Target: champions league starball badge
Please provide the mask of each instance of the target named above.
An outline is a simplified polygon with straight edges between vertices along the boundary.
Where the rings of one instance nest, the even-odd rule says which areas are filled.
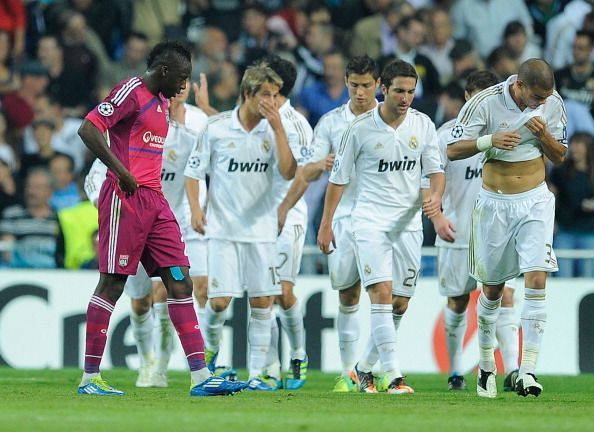
[[[452,130],[452,132],[451,133],[454,138],[460,138],[463,134],[463,127],[460,125],[456,125]]]
[[[114,112],[114,108],[112,104],[108,102],[102,102],[98,107],[98,111],[102,116],[106,117],[111,116]]]

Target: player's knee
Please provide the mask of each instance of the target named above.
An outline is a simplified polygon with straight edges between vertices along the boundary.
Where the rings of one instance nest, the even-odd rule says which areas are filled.
[[[95,294],[99,296],[107,299],[114,303],[120,298],[124,290],[124,286],[127,279],[127,275],[110,274],[102,273],[100,275],[100,279],[96,288]]]
[[[409,299],[410,298],[398,296],[394,296],[392,303],[393,309],[393,313],[399,315],[403,315],[406,311],[408,307]]]
[[[131,304],[131,308],[136,315],[143,315],[149,312],[151,308],[151,301],[150,296],[149,296],[139,299],[132,299]]]
[[[193,289],[193,285],[191,280],[188,276],[181,280],[175,280],[172,284],[171,290],[170,290],[172,298],[185,298],[192,295]]]
[[[514,303],[514,296],[515,290],[511,288],[507,287],[505,287],[503,291],[503,293],[501,305],[503,307],[513,307]]]
[[[448,308],[457,314],[463,313],[467,308],[469,301],[469,295],[462,295],[464,296],[449,297],[447,302],[448,304]]]
[[[339,291],[339,299],[341,304],[345,306],[353,306],[359,303],[360,293],[360,286],[357,284],[356,286]]]
[[[524,274],[525,282],[525,286],[529,288],[538,289],[544,289],[546,285],[546,276],[547,276],[545,272],[533,272]]]
[[[212,298],[209,300],[210,306],[215,312],[222,312],[226,310],[229,305],[231,301],[231,297],[215,297],[217,298]]]

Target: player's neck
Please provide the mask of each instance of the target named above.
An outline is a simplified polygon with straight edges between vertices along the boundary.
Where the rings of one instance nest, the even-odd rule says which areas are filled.
[[[155,74],[151,71],[146,71],[142,78],[146,87],[150,92],[151,93],[156,96],[159,96],[160,91],[159,90],[159,86],[157,82]]]
[[[401,114],[391,111],[385,102],[379,107],[379,114],[383,121],[390,126],[395,129],[396,129],[401,125],[405,118],[408,110]]]
[[[354,115],[358,117],[359,116],[369,111],[374,108],[375,108],[376,104],[376,102],[374,99],[373,103],[367,106],[360,108],[359,108],[351,101],[349,104],[349,108]]]
[[[257,126],[261,120],[261,117],[252,115],[249,110],[247,105],[245,103],[240,106],[238,112],[238,117],[239,121],[244,128],[249,132]]]
[[[510,93],[511,96],[514,102],[521,111],[525,110],[527,106],[524,104],[519,96],[519,90],[517,87],[517,81],[512,84],[511,84],[509,89]]]

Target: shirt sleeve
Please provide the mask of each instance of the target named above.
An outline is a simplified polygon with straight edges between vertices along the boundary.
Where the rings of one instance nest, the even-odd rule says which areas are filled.
[[[481,92],[474,96],[464,105],[457,118],[454,126],[451,131],[447,141],[447,146],[463,140],[473,140],[478,138],[487,125],[487,119],[485,103],[478,98],[483,93]]]
[[[437,173],[444,172],[444,165],[442,161],[442,154],[439,147],[438,138],[434,125],[431,121],[425,130],[427,130],[426,139],[426,144],[423,149],[421,157],[422,167],[422,177],[427,177],[432,174]]]
[[[317,162],[326,158],[326,157],[331,151],[331,142],[327,126],[327,122],[322,119],[314,129],[313,134],[311,156],[309,162]]]
[[[342,136],[340,145],[337,153],[329,180],[332,183],[339,185],[348,184],[355,165],[356,159],[360,150],[358,142],[352,126],[352,123]]]
[[[284,123],[283,123],[290,149],[298,166],[302,166],[309,161],[309,156],[312,137],[312,132],[311,127],[305,121],[301,121],[297,120],[293,121],[290,120]]]
[[[558,92],[554,92],[552,96],[550,96],[551,102],[550,107],[546,105],[545,109],[547,126],[552,136],[558,141],[567,147],[568,144],[567,139],[567,115],[564,103]]]
[[[124,119],[136,113],[138,109],[138,104],[134,88],[141,84],[130,84],[133,80],[128,80],[115,87],[107,98],[93,109],[85,118],[95,125],[102,133],[115,125]]]
[[[209,137],[209,127],[208,125],[198,137],[195,145],[189,157],[184,171],[184,175],[193,179],[206,180],[206,175],[209,171],[210,167],[210,157],[211,157]]]

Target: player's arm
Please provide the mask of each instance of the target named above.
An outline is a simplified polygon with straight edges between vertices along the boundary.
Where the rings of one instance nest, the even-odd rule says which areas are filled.
[[[312,162],[306,164],[303,169],[303,176],[306,181],[310,182],[318,180],[324,171],[331,171],[336,156],[330,152],[331,146],[326,123],[323,119],[315,128],[312,144],[313,154],[311,158]]]
[[[208,88],[208,84],[206,74],[200,72],[200,84],[193,82],[192,84],[192,88],[194,92],[196,106],[200,108],[205,113],[209,116],[217,115],[220,112],[210,105],[209,95]]]
[[[78,131],[79,135],[88,149],[108,167],[118,177],[121,190],[129,194],[133,193],[137,187],[137,183],[135,178],[121,162],[115,156],[110,149],[102,133],[90,120],[84,119]]]
[[[287,136],[284,129],[279,112],[277,107],[272,104],[267,100],[262,100],[259,104],[259,108],[261,113],[268,121],[273,131],[278,154],[278,168],[281,175],[285,180],[290,180],[294,178],[297,166],[288,142]]]
[[[555,165],[562,163],[564,159],[567,149],[567,147],[553,136],[548,129],[545,120],[541,117],[536,116],[530,119],[525,125],[540,143],[542,151],[547,158]]]
[[[186,176],[185,188],[191,212],[191,224],[193,229],[201,234],[205,234],[205,227],[207,223],[206,215],[201,207],[199,200],[199,180],[191,177]]]
[[[295,177],[286,195],[277,210],[278,226],[279,235],[284,226],[288,212],[292,209],[305,193],[308,187],[308,182],[304,179],[302,167],[298,167],[296,173]]]
[[[323,213],[317,238],[317,242],[320,249],[324,254],[331,254],[335,245],[335,240],[332,228],[332,221],[335,213],[344,191],[344,185],[335,184],[329,181],[326,191]]]
[[[306,181],[310,182],[318,180],[324,171],[331,171],[335,158],[334,154],[330,153],[323,159],[319,161],[306,164],[303,168],[303,176]]]

